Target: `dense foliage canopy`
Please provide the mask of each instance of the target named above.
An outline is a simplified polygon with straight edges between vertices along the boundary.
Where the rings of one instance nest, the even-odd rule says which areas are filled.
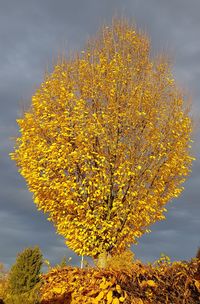
[[[32,98],[32,106],[18,122],[21,134],[17,141],[12,157],[17,163],[20,172],[24,177],[39,209],[47,213],[59,233],[66,238],[67,245],[77,253],[94,257],[104,251],[114,254],[122,251],[144,233],[149,231],[149,226],[155,222],[164,219],[165,204],[182,192],[181,185],[190,171],[192,159],[190,152],[190,140],[192,125],[183,94],[176,85],[170,71],[170,64],[161,56],[154,59],[150,58],[150,43],[146,35],[138,31],[125,20],[115,20],[111,26],[104,26],[94,38],[90,40],[82,52],[75,54],[72,58],[59,60],[51,74],[46,75],[44,81]]]

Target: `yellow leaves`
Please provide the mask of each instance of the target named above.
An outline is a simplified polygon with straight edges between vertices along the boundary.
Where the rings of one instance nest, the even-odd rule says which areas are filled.
[[[117,284],[115,288],[116,288],[116,290],[120,295],[122,291],[122,290],[120,285]]]
[[[95,303],[98,303],[103,299],[104,295],[104,291],[101,291],[95,299]]]
[[[120,302],[118,298],[114,298],[112,302],[112,304],[120,304]]]
[[[152,280],[148,280],[146,281],[142,281],[140,285],[142,287],[148,287],[146,286],[153,287],[157,287],[157,284]]]
[[[110,285],[111,287],[111,282],[107,281],[104,280],[100,285],[100,288],[104,290],[105,289],[107,289]]]
[[[140,281],[139,284],[142,290],[143,288],[144,290],[145,296],[149,299],[151,299],[153,295],[153,290],[159,286],[152,280],[146,280],[148,281],[143,280],[140,284]]]
[[[112,237],[113,244],[116,240],[116,237]]]
[[[111,304],[113,300],[113,292],[111,289],[107,294],[107,304]]]
[[[196,280],[195,280],[194,284],[200,294],[200,281]]]
[[[119,302],[123,303],[125,301],[125,297],[120,297],[119,300]]]
[[[175,81],[173,78],[169,79],[171,78],[167,78],[167,80],[169,84],[173,84]]]
[[[192,303],[198,293],[200,287],[198,277],[198,269],[200,262],[198,259],[193,259],[189,262],[174,262],[170,265],[155,267],[151,264],[143,264],[139,261],[135,260],[129,266],[130,272],[124,269],[109,268],[101,270],[91,267],[82,269],[75,267],[68,266],[63,269],[53,269],[47,274],[43,275],[42,294],[42,299],[48,301],[62,299],[61,294],[70,294],[74,303],[95,304],[108,304],[117,303],[119,304],[129,302],[136,304],[150,302],[154,303],[161,295],[163,303],[166,303],[169,299],[171,303],[176,303],[177,297],[184,299]],[[122,260],[126,262],[125,254],[121,256]],[[133,282],[132,289],[129,282]],[[172,291],[169,298],[169,289]],[[141,277],[144,280],[140,283]],[[193,293],[188,292],[192,289]]]
[[[58,287],[54,287],[53,289],[52,287],[52,293],[56,293],[61,294],[64,292],[63,288]]]
[[[146,112],[142,111],[143,112],[137,111],[135,112],[140,116],[145,116],[146,114]]]
[[[100,35],[78,56],[74,56],[74,60],[56,64],[54,71],[45,77],[43,82],[32,98],[32,109],[26,112],[23,117],[17,120],[21,133],[16,142],[15,152],[11,153],[11,158],[16,161],[21,173],[34,195],[37,207],[45,212],[54,223],[58,233],[66,238],[68,246],[78,254],[83,253],[93,257],[103,249],[113,248],[112,251],[122,251],[144,233],[146,227],[163,218],[161,206],[181,194],[180,184],[189,173],[193,158],[189,150],[190,136],[192,128],[191,119],[183,105],[183,98],[172,85],[173,78],[170,74],[168,64],[150,60],[148,38],[135,30],[136,29],[122,20],[107,29],[103,28]],[[142,76],[144,70],[146,77]]]
[[[94,298],[92,302],[95,304],[98,304],[103,303],[103,300],[107,301],[104,303],[111,304],[119,304],[124,302],[125,301],[125,297],[120,296],[119,298],[118,298],[114,296],[113,295],[113,290],[109,290],[108,292],[101,291],[96,298]]]
[[[116,90],[112,89],[110,91],[110,96],[114,97],[113,96],[115,95],[115,91]]]

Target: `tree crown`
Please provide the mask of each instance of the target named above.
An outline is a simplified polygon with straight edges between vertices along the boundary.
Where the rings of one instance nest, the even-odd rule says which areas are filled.
[[[18,122],[21,134],[12,157],[17,163],[20,173],[25,177],[29,188],[34,194],[34,200],[38,208],[49,214],[49,219],[53,221],[58,232],[66,238],[67,245],[79,254],[89,255],[94,257],[104,250],[112,254],[122,251],[144,233],[149,231],[149,226],[158,220],[164,219],[165,204],[174,197],[178,197],[182,190],[181,185],[189,173],[192,160],[190,153],[190,138],[192,127],[191,119],[182,92],[176,85],[170,71],[170,64],[161,56],[155,59],[150,59],[150,43],[146,35],[138,31],[125,20],[115,20],[111,26],[104,26],[94,39],[90,40],[83,51],[71,58],[59,61],[51,74],[47,75],[44,81],[32,98],[31,108]]]

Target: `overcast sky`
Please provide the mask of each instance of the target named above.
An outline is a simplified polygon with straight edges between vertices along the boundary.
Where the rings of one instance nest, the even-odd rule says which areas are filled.
[[[102,22],[110,23],[113,15],[117,14],[133,18],[139,28],[144,29],[151,38],[153,52],[158,53],[164,50],[171,54],[174,61],[174,74],[178,83],[187,89],[193,100],[193,115],[198,121],[200,116],[200,0],[194,0],[63,0],[0,0],[0,144],[0,261],[8,267],[15,261],[16,254],[28,246],[39,245],[45,258],[49,259],[52,264],[58,263],[64,255],[72,256],[72,264],[80,264],[80,258],[75,255],[64,245],[64,239],[57,235],[54,228],[42,213],[37,210],[32,200],[32,195],[28,192],[25,182],[18,172],[14,162],[10,160],[8,154],[13,148],[13,142],[9,139],[17,134],[16,120],[19,116],[22,103],[29,102],[32,95],[43,79],[44,72],[61,51],[69,52],[83,47],[85,40],[96,32]],[[178,260],[189,259],[195,255],[200,242],[200,155],[199,151],[200,137],[198,133],[199,126],[197,126],[193,151],[197,158],[193,166],[193,171],[185,185],[185,189],[180,198],[170,203],[167,208],[166,220],[152,225],[152,233],[144,236],[140,240],[138,246],[131,247],[138,258],[145,262],[159,258],[161,252],[170,256],[172,260]]]

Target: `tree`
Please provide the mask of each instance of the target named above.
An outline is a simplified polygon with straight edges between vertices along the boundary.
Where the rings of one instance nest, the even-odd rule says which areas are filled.
[[[45,76],[44,81],[32,98],[31,107],[18,122],[21,134],[17,141],[15,150],[10,156],[16,161],[20,172],[24,177],[39,209],[47,213],[59,233],[66,238],[66,244],[78,254],[95,257],[103,253],[114,255],[123,251],[145,233],[149,231],[149,226],[159,220],[164,220],[165,204],[181,194],[182,189],[181,185],[190,171],[192,159],[190,152],[190,139],[192,124],[185,95],[176,85],[171,73],[169,61],[162,56],[154,59],[150,58],[150,43],[146,35],[138,31],[125,20],[114,20],[110,27],[103,26],[96,36],[87,43],[84,50],[68,59],[59,59],[52,73]]]
[[[27,248],[23,251],[17,256],[16,262],[11,268],[11,270],[9,276],[9,285],[11,290],[13,294],[19,295],[30,291],[34,288],[39,281],[40,270],[42,265],[42,255],[40,250],[37,246],[33,248]]]

